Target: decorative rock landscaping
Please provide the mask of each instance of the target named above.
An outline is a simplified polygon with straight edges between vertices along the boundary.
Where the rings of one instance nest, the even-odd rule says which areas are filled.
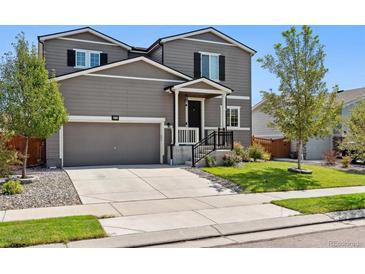
[[[79,197],[70,179],[65,171],[58,169],[53,170],[42,168],[28,169],[29,175],[39,178],[31,183],[23,183],[24,192],[22,194],[10,195],[5,195],[0,191],[0,210],[19,209],[28,208],[47,207],[71,205],[76,205],[81,204]]]
[[[220,188],[222,189],[227,188],[237,193],[239,193],[243,192],[243,190],[240,186],[235,184],[230,181],[225,179],[206,172],[199,168],[186,168],[186,170],[190,172],[198,175],[203,178],[207,179],[213,183],[215,187],[219,189]]]

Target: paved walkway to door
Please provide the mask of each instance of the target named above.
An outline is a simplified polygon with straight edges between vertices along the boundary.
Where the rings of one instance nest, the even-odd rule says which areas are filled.
[[[80,197],[83,204],[89,204],[111,202],[136,201],[174,198],[197,197],[221,195],[234,194],[232,191],[188,171],[182,168],[163,165],[142,165],[138,166],[123,166],[79,167],[65,168],[73,183]]]

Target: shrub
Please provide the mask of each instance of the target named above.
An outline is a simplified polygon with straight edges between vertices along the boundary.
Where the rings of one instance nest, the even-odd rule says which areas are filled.
[[[14,165],[19,164],[21,163],[18,158],[18,154],[15,149],[11,148],[8,144],[10,137],[6,132],[1,132],[0,135],[0,177],[4,177],[12,173],[12,169]]]
[[[336,160],[337,160],[336,154],[333,150],[329,151],[325,153],[324,154],[324,159],[327,165],[334,165],[336,164]]]
[[[250,158],[249,154],[248,149],[245,149],[240,143],[236,142],[234,145],[233,150],[235,154],[241,157],[242,161],[247,162],[251,161],[250,160]]]
[[[241,156],[244,152],[244,148],[239,142],[235,142],[233,146],[233,150],[236,155],[240,155]]]
[[[254,159],[255,162],[258,159],[263,159],[263,155],[265,152],[265,150],[263,146],[257,143],[253,143],[249,148],[248,150],[249,152],[249,157]]]
[[[23,187],[19,181],[15,180],[10,180],[3,184],[2,189],[3,194],[4,194],[10,195],[19,194],[23,192]]]
[[[342,165],[343,168],[347,168],[349,167],[351,162],[352,162],[352,158],[349,156],[344,156],[341,161]]]
[[[208,167],[212,167],[216,166],[216,158],[210,155],[207,155],[205,158],[207,168]]]
[[[226,166],[233,166],[241,162],[242,162],[242,157],[234,153],[232,154],[225,154],[223,157],[223,165]]]
[[[248,149],[244,149],[243,152],[242,156],[241,154],[242,161],[246,162],[250,162],[251,159],[249,153]]]
[[[265,151],[263,154],[262,159],[265,161],[270,161],[271,159],[271,154]]]

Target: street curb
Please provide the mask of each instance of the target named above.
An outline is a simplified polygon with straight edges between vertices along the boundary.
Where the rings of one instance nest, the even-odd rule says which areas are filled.
[[[365,209],[363,210],[356,210],[335,212],[326,214],[302,215],[296,216],[272,218],[245,222],[230,223],[179,229],[139,233],[105,238],[77,241],[68,243],[67,246],[71,248],[86,248],[139,247],[145,247],[164,244],[175,243],[192,240],[205,239],[226,236],[230,236],[246,234],[258,232],[270,231],[314,225],[353,220],[365,218]]]
[[[127,247],[142,247],[161,244],[192,240],[207,238],[217,237],[221,236],[220,233],[211,226],[202,226],[198,227],[186,228],[179,229],[169,230],[150,232],[131,234],[120,236],[88,240],[77,241],[68,243],[66,247],[75,248],[116,248]]]

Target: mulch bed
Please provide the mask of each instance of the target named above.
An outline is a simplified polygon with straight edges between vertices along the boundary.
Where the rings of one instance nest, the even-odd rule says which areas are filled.
[[[32,208],[43,207],[49,207],[81,204],[79,197],[73,185],[66,172],[60,169],[30,168],[28,170],[28,174],[37,176],[40,180],[29,184],[23,184],[24,191],[22,194],[10,195],[5,195],[0,191],[0,210],[2,210]]]

